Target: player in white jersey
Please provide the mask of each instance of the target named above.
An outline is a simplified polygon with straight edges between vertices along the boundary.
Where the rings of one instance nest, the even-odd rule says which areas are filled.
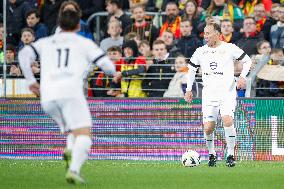
[[[92,64],[96,64],[108,75],[115,75],[115,67],[111,61],[100,48],[91,41],[76,34],[80,27],[79,21],[80,17],[78,12],[71,10],[65,10],[59,16],[59,24],[63,31],[55,35],[41,39],[29,46],[24,47],[19,54],[19,59],[21,67],[30,87],[31,91],[40,96],[41,103],[44,110],[53,118],[63,131],[72,130],[67,137],[67,146],[64,153],[67,164],[66,180],[70,183],[84,183],[84,179],[80,175],[80,170],[83,164],[88,159],[88,153],[91,147],[92,142],[90,129],[92,125],[90,111],[85,97],[83,91],[83,81]],[[38,57],[40,58],[41,70],[41,79],[40,86],[32,73],[31,64]]]
[[[194,81],[196,72],[199,67],[201,67],[203,84],[202,99],[202,106],[204,133],[207,147],[209,151],[209,160],[208,165],[211,167],[216,166],[217,157],[214,148],[214,133],[215,125],[219,112],[220,112],[224,125],[225,135],[227,146],[227,154],[226,163],[229,168],[235,166],[234,150],[236,138],[236,131],[234,127],[234,114],[236,103],[236,88],[245,88],[246,84],[246,77],[250,69],[251,64],[251,60],[248,55],[246,55],[242,49],[233,44],[220,41],[221,30],[219,25],[214,23],[206,26],[204,30],[204,37],[207,43],[207,44],[197,49],[196,50],[190,60],[187,87],[185,97],[185,101],[192,102],[192,85]],[[243,63],[243,69],[236,85],[234,75],[234,62],[237,60]]]

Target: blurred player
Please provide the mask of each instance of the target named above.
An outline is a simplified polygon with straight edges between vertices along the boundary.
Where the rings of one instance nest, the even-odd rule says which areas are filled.
[[[87,73],[92,62],[100,67],[107,75],[114,75],[116,71],[114,66],[110,59],[106,57],[103,51],[99,48],[90,40],[75,34],[80,28],[80,17],[78,12],[71,10],[66,10],[59,15],[59,24],[63,31],[53,36],[41,39],[34,43],[25,47],[20,51],[19,58],[20,64],[24,74],[28,82],[30,90],[40,97],[43,109],[53,118],[60,127],[62,131],[72,130],[67,139],[67,147],[64,154],[67,166],[66,180],[70,183],[85,183],[84,179],[80,175],[80,170],[83,164],[88,159],[88,153],[91,147],[92,142],[90,129],[92,125],[90,112],[83,91],[83,80]],[[40,86],[32,73],[31,64],[38,58],[40,58],[41,68],[41,81]]]
[[[202,100],[203,123],[204,127],[204,133],[207,147],[209,151],[209,160],[208,164],[210,168],[216,165],[217,156],[214,147],[214,135],[215,123],[220,110],[220,112],[224,125],[225,135],[227,146],[227,154],[226,163],[228,167],[235,167],[234,151],[236,136],[236,131],[234,127],[234,114],[236,103],[236,88],[245,88],[246,84],[246,77],[250,69],[251,63],[251,59],[240,48],[233,44],[220,41],[221,28],[218,24],[213,23],[206,26],[204,30],[204,37],[207,43],[207,44],[197,49],[194,53],[190,60],[189,65],[188,79],[185,100],[191,103],[192,99],[192,85],[194,81],[196,72],[199,67],[201,66],[203,83]],[[238,60],[243,63],[243,68],[236,86],[234,78],[234,60]]]

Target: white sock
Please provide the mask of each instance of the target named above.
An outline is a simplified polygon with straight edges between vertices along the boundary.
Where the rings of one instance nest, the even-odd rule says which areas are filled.
[[[225,135],[227,146],[227,153],[228,157],[230,155],[234,155],[234,149],[236,141],[236,131],[234,127],[234,125],[233,125],[229,127],[224,127]]]
[[[85,135],[80,135],[76,137],[73,149],[72,150],[72,157],[71,161],[70,170],[75,172],[79,174],[81,168],[84,163],[88,158],[88,154],[92,144],[91,138],[89,136]]]
[[[70,132],[67,136],[66,141],[66,147],[68,150],[72,150],[74,145],[75,139],[74,135],[71,133]]]
[[[205,132],[204,135],[206,141],[206,145],[209,151],[209,154],[217,155],[216,154],[214,147],[214,133],[213,133],[209,135],[208,136]]]

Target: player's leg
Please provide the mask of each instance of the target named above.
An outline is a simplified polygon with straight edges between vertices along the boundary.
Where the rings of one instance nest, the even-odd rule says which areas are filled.
[[[46,102],[42,103],[42,107],[45,112],[50,115],[51,118],[56,122],[60,129],[63,134],[66,131],[67,127],[66,122],[61,109],[62,104],[61,106],[60,102],[54,101],[49,101],[51,102]],[[71,161],[71,153],[74,141],[74,137],[72,133],[70,133],[67,135],[66,144],[66,148],[64,149],[63,158],[65,161],[66,165],[66,169],[68,169]]]
[[[227,161],[226,159],[227,166],[231,167],[235,167],[234,150],[236,142],[236,130],[234,126],[234,113],[236,104],[236,100],[232,99],[230,101],[226,100],[221,106],[220,110],[224,127],[226,143],[227,143]]]
[[[67,134],[66,141],[66,146],[63,153],[63,159],[65,160],[66,164],[66,170],[68,170],[71,163],[72,155],[72,150],[74,145],[75,139],[75,137],[72,132],[70,132]]]
[[[209,157],[208,166],[212,167],[216,166],[217,157],[214,145],[214,134],[215,126],[219,110],[218,107],[219,106],[215,103],[207,102],[203,102],[202,105],[203,118],[204,136],[209,153]]]
[[[207,149],[208,147],[209,157],[208,166],[211,167],[215,167],[216,165],[217,157],[214,145],[214,137],[215,121],[208,121],[203,123],[204,129],[204,136],[206,143]]]
[[[74,147],[72,151],[72,157],[70,167],[66,175],[66,178],[68,182],[73,183],[85,183],[84,179],[80,176],[81,168],[86,160],[88,159],[88,154],[92,143],[90,133],[90,128],[88,127],[86,128],[82,128],[73,130],[72,132],[75,137],[75,142]]]
[[[63,114],[66,115],[67,126],[68,126],[74,136],[75,140],[74,145],[72,151],[72,157],[70,167],[66,175],[67,181],[71,183],[84,183],[84,181],[80,175],[81,168],[84,163],[88,158],[88,154],[90,150],[92,142],[91,137],[91,125],[92,127],[91,117],[87,102],[84,98],[77,99],[71,99],[67,101],[64,105]]]

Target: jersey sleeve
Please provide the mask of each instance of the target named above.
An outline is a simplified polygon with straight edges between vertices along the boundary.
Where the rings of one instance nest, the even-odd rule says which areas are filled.
[[[89,43],[85,46],[86,48],[87,49],[83,48],[86,50],[87,56],[89,60],[89,62],[94,62],[92,63],[97,64],[98,61],[105,56],[105,55],[104,51],[97,46],[94,42],[90,41],[86,42]]]
[[[39,40],[35,42],[30,44],[31,45],[29,45],[33,52],[36,57],[35,56],[35,60],[39,60],[40,58],[41,50],[41,46],[43,42],[43,40]]]
[[[246,53],[240,48],[234,44],[230,44],[230,47],[229,47],[231,50],[232,55],[233,59],[237,60],[241,60],[245,57]]]
[[[87,56],[89,60],[89,62],[91,62],[99,67],[106,75],[113,76],[115,75],[116,71],[115,65],[113,63],[107,56],[104,51],[100,48],[93,42],[89,40],[86,42],[88,43],[86,51],[87,52]]]
[[[233,44],[231,44],[231,48],[229,49],[232,49],[232,55],[234,59],[239,61],[243,63],[243,67],[242,71],[240,75],[241,77],[246,78],[246,77],[248,74],[249,73],[252,62],[250,57],[241,49],[237,46]]]
[[[197,50],[199,49],[197,49],[192,56],[189,61],[189,69],[192,69],[193,68],[195,72],[200,66],[199,60],[200,56],[200,52]]]
[[[31,64],[35,61],[37,56],[36,55],[34,51],[35,51],[33,46],[28,45],[21,49],[18,55],[19,62],[23,73],[27,81],[28,85],[30,85],[37,82],[35,77],[32,71]]]

